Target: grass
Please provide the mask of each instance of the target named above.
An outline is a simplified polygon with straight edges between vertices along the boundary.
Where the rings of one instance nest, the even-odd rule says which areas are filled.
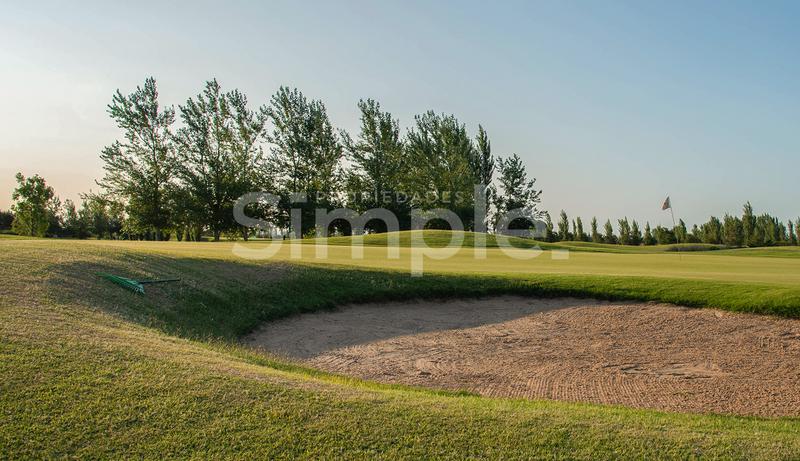
[[[532,262],[508,258],[499,249],[489,250],[486,261],[472,262],[470,249],[461,250],[453,264],[431,260],[427,276],[413,279],[406,271],[410,248],[406,248],[398,261],[386,259],[384,248],[365,248],[365,260],[349,260],[349,247],[329,247],[330,261],[314,260],[314,246],[304,246],[305,259],[291,260],[288,246],[271,261],[247,261],[232,255],[233,244],[24,240],[0,241],[0,428],[0,452],[12,458],[43,457],[384,458],[538,458],[559,459],[658,458],[791,459],[800,456],[800,420],[678,414],[608,406],[485,398],[363,382],[308,369],[237,346],[236,339],[262,322],[299,312],[330,308],[343,302],[417,297],[475,296],[504,292],[552,296],[565,294],[620,299],[647,299],[796,316],[800,308],[800,260],[721,252],[710,254],[612,254],[582,251],[565,261],[551,259],[547,252]],[[136,295],[93,275],[97,270],[137,278],[181,275],[181,283],[149,287],[145,296]]]

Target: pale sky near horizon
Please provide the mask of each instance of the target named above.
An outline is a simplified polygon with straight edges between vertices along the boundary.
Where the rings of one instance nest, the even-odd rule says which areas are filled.
[[[654,224],[671,224],[669,213],[659,210],[665,195],[671,195],[676,214],[690,223],[705,221],[710,214],[739,213],[745,201],[784,220],[800,216],[800,2],[600,2],[358,2],[17,2],[4,4],[0,24],[0,209],[9,208],[15,173],[43,175],[63,200],[89,190],[102,174],[98,153],[121,135],[107,115],[106,106],[117,88],[128,94],[148,76],[156,77],[163,103],[176,106],[200,91],[205,80],[216,77],[225,89],[240,88],[255,106],[264,104],[280,85],[296,86],[309,97],[324,100],[334,125],[354,133],[358,125],[357,99],[372,97],[408,127],[416,114],[429,110],[455,114],[474,133],[479,122],[488,130],[496,155],[520,154],[543,192],[543,208],[555,214],[563,208],[572,216],[611,218],[626,216]]]

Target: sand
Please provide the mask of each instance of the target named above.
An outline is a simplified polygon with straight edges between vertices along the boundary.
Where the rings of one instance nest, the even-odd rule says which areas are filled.
[[[670,411],[767,416],[800,416],[800,320],[731,313],[713,309],[692,309],[654,303],[613,303],[579,299],[539,299],[506,296],[472,300],[449,300],[350,305],[333,311],[305,314],[269,323],[245,339],[246,344],[328,371],[381,382],[468,391],[487,396],[590,402]]]

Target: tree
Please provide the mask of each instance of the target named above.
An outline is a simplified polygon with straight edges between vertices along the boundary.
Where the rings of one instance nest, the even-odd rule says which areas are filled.
[[[0,230],[4,230],[11,229],[12,224],[14,219],[14,214],[10,210],[6,211],[0,210]]]
[[[20,235],[43,237],[50,226],[54,205],[56,200],[53,188],[47,185],[44,179],[38,175],[26,178],[21,173],[17,173],[15,177],[18,185],[12,194],[14,219],[12,223],[12,230]]]
[[[643,244],[648,246],[657,244],[655,237],[653,236],[651,228],[649,222],[646,222],[644,234],[643,239]]]
[[[87,238],[89,234],[87,222],[79,212],[76,207],[73,201],[69,199],[67,199],[64,204],[64,227],[67,233],[70,237],[82,239]]]
[[[654,235],[656,240],[659,245],[673,244],[677,242],[673,230],[663,227],[659,225],[654,230]]]
[[[550,242],[554,242],[558,239],[554,231],[554,226],[551,218],[549,212],[544,212],[545,224],[545,241]]]
[[[795,232],[795,230],[794,223],[790,220],[789,220],[787,225],[788,237],[788,243],[791,245],[797,245],[798,243],[797,236]]]
[[[518,155],[514,154],[504,159],[499,157],[497,164],[499,175],[500,192],[496,199],[498,216],[514,210],[520,210],[528,219],[517,219],[508,224],[510,229],[530,229],[533,225],[532,220],[538,218],[540,213],[537,207],[541,200],[541,191],[535,189],[536,178],[529,179],[523,162]]]
[[[175,119],[174,108],[160,108],[155,80],[151,77],[145,80],[144,87],[138,87],[132,94],[125,96],[118,90],[108,108],[110,116],[124,132],[124,141],[117,141],[105,148],[100,155],[105,173],[103,180],[98,183],[125,203],[127,213],[135,226],[142,231],[152,231],[156,239],[160,241],[164,230],[170,226],[169,194],[176,165],[174,149],[172,143],[171,127]]]
[[[474,218],[473,205],[474,185],[481,180],[475,170],[476,149],[464,126],[453,115],[438,115],[431,111],[415,116],[415,124],[408,132],[406,138],[409,166],[406,177],[412,204],[415,208],[429,209],[434,208],[446,208],[457,214],[465,224],[465,228],[470,229]]]
[[[347,179],[351,207],[361,212],[374,208],[385,208],[395,213],[401,224],[401,229],[408,229],[410,225],[410,210],[406,203],[400,201],[398,196],[402,191],[402,178],[408,167],[403,140],[400,135],[399,121],[393,118],[389,112],[382,111],[379,103],[370,99],[359,101],[358,106],[361,113],[361,127],[357,140],[353,140],[346,132],[342,131],[342,143],[353,166]],[[385,224],[381,222],[374,231],[386,232]]]
[[[687,228],[685,222],[681,219],[679,219],[679,222],[674,230],[674,234],[677,241],[677,243],[687,243]]]
[[[722,242],[722,225],[720,220],[716,217],[712,216],[709,221],[701,226],[702,242],[710,244],[718,244]]]
[[[795,233],[797,244],[800,245],[800,217],[798,217],[795,221]]]
[[[184,127],[177,132],[180,162],[177,171],[188,193],[184,196],[193,199],[194,213],[210,229],[216,242],[223,232],[232,232],[239,227],[233,216],[233,205],[240,196],[255,189],[258,184],[258,172],[263,160],[263,155],[259,142],[265,131],[266,108],[256,112],[248,108],[246,96],[237,90],[223,94],[220,84],[215,79],[206,83],[204,91],[179,108]],[[242,232],[245,239],[248,233]]]
[[[617,243],[617,238],[615,237],[613,227],[611,223],[610,219],[606,221],[604,227],[604,231],[603,242],[609,244],[613,244]]]
[[[343,180],[340,165],[343,149],[338,137],[328,117],[324,104],[317,100],[308,100],[299,90],[281,87],[271,100],[267,115],[273,127],[267,138],[271,144],[270,165],[274,173],[275,190],[281,197],[282,218],[288,224],[289,210],[294,207],[301,209],[302,223],[300,229],[292,229],[298,237],[308,235],[315,227],[315,210],[319,208],[329,210],[337,207],[340,203],[339,191]],[[305,197],[305,202],[292,203],[293,193]]]
[[[490,204],[495,202],[495,198],[496,192],[492,184],[495,168],[495,159],[491,152],[491,144],[487,133],[483,127],[479,124],[478,129],[478,133],[475,140],[475,149],[473,158],[471,163],[473,172],[477,180],[476,184],[480,184],[486,199],[484,209],[484,213],[488,220]]]
[[[580,217],[577,217],[575,223],[576,224],[575,229],[575,239],[579,241],[588,241],[588,238],[584,231],[582,220]]]
[[[723,219],[722,239],[722,243],[728,246],[734,246],[738,247],[744,245],[744,233],[742,221],[737,217],[732,216],[726,213]]]
[[[627,217],[623,219],[618,220],[619,230],[619,244],[624,245],[628,245],[632,244],[631,235],[631,229],[630,224]]]
[[[591,241],[595,243],[601,243],[602,241],[602,236],[599,234],[598,229],[598,223],[596,217],[593,217],[591,221]]]
[[[572,237],[569,231],[569,222],[568,217],[565,211],[561,210],[560,214],[560,218],[558,224],[558,236],[559,240],[564,241],[568,241],[572,239]]]
[[[755,229],[756,220],[754,216],[752,207],[749,201],[743,206],[742,224],[743,228],[743,241],[746,246],[754,246],[759,242],[756,242]]]
[[[642,244],[642,235],[638,224],[636,220],[632,220],[630,233],[629,242],[630,245],[635,245],[637,246]]]

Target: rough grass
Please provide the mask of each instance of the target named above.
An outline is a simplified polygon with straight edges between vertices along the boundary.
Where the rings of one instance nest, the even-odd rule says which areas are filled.
[[[693,305],[726,304],[728,308],[794,314],[800,306],[797,285],[789,281],[744,283],[722,270],[702,278],[673,269],[669,277],[573,274],[440,272],[416,279],[403,272],[332,264],[249,262],[233,258],[230,245],[33,241],[0,241],[0,453],[11,458],[42,457],[155,458],[180,457],[247,458],[449,458],[562,459],[661,458],[790,459],[800,457],[800,421],[793,419],[767,420],[726,416],[673,414],[594,405],[481,398],[367,383],[310,370],[238,347],[234,340],[264,320],[353,301],[406,298],[410,296],[474,296],[503,292],[544,295],[575,294],[600,297],[669,300]],[[146,296],[135,295],[94,275],[99,270],[135,277],[182,276],[183,282],[148,288]],[[736,265],[746,261],[783,270],[792,260],[714,255]],[[634,255],[602,255],[627,259]],[[678,255],[642,255],[657,258]]]

